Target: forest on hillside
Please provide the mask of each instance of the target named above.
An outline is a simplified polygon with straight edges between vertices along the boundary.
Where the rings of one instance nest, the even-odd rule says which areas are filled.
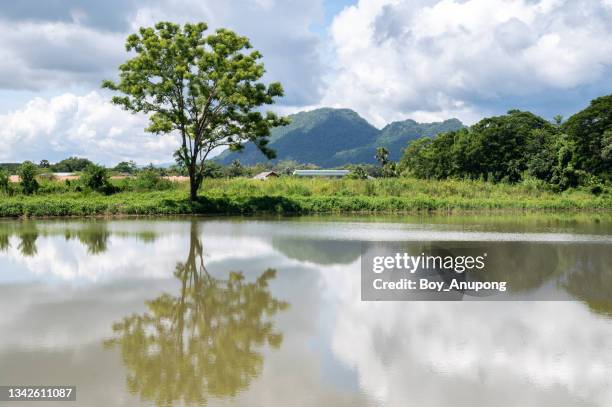
[[[612,94],[594,99],[587,108],[575,114],[565,121],[559,116],[551,123],[529,111],[511,110],[505,115],[486,118],[470,127],[440,134],[434,137],[424,137],[410,142],[398,166],[398,171],[404,175],[428,179],[481,179],[486,181],[515,183],[529,178],[543,181],[559,190],[584,185],[591,187],[594,192],[600,192],[605,184],[610,182],[612,169]]]

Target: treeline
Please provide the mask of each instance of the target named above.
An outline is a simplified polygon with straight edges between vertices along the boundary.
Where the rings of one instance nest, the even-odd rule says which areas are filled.
[[[553,124],[530,112],[513,110],[502,116],[486,118],[468,128],[419,139],[409,143],[398,166],[398,171],[403,175],[426,179],[480,179],[485,181],[514,183],[530,179],[540,180],[559,191],[578,186],[587,186],[595,193],[600,193],[611,178],[612,166],[612,94],[593,100],[587,108],[577,113],[564,122],[558,115]]]

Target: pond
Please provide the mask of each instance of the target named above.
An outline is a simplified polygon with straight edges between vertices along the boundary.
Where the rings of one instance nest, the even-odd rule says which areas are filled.
[[[78,406],[260,405],[265,406],[315,405],[344,406],[612,406],[612,218],[604,215],[507,215],[499,216],[437,216],[246,218],[177,218],[149,219],[2,221],[0,225],[0,385],[76,385]],[[361,242],[399,241],[420,245],[436,242],[471,242],[487,249],[497,277],[506,279],[511,301],[361,301],[360,270]],[[526,293],[551,292],[556,301],[521,301]],[[19,406],[46,404],[19,402]]]

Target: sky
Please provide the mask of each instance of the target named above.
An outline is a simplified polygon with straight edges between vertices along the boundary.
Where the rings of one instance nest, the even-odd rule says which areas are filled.
[[[124,48],[125,37],[142,26],[150,26],[159,21],[188,22],[205,21],[212,30],[224,26],[250,38],[254,47],[262,52],[267,81],[281,81],[286,95],[271,108],[282,115],[327,106],[352,109],[379,128],[392,121],[412,119],[426,123],[455,117],[467,124],[514,109],[530,110],[550,120],[556,113],[566,117],[587,106],[592,98],[612,93],[612,0],[224,0],[115,0],[93,1],[61,0],[1,2],[0,8],[0,162],[38,161],[44,159],[54,162],[69,156],[82,156],[108,166],[127,159],[142,164],[171,162],[177,141],[174,136],[155,136],[144,132],[148,118],[126,112],[108,102],[113,94],[100,88],[102,80],[116,78],[118,66],[129,57]]]

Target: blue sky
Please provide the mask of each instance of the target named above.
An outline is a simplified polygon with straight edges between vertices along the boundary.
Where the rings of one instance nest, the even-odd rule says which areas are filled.
[[[345,1],[300,0],[239,0],[221,2],[208,0],[107,0],[100,2],[69,0],[24,0],[0,5],[0,147],[0,162],[47,159],[53,161],[72,155],[86,156],[106,165],[129,159],[142,163],[169,162],[176,141],[172,136],[160,137],[143,133],[147,118],[128,114],[107,103],[111,95],[99,87],[101,80],[115,77],[118,66],[126,57],[123,45],[126,36],[142,25],[151,25],[158,21],[206,21],[212,29],[225,26],[250,37],[254,46],[263,53],[267,80],[281,81],[287,94],[273,109],[283,114],[325,106],[351,108],[379,128],[394,120],[436,121],[456,117],[469,124],[489,115],[500,114],[512,108],[530,110],[549,119],[556,114],[567,116],[586,106],[593,97],[612,93],[612,0],[367,0]]]

